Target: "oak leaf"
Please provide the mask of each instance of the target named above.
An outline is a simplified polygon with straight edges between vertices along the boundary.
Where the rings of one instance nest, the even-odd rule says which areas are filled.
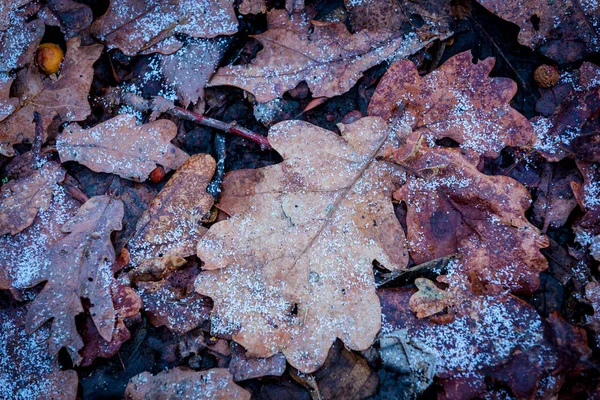
[[[13,79],[8,77],[9,76],[0,72],[0,121],[4,120],[8,116],[14,112],[17,107],[19,103],[18,98],[10,97],[10,89]]]
[[[128,247],[134,264],[147,259],[169,255],[183,257],[194,255],[198,241],[207,230],[201,225],[203,217],[210,212],[214,199],[206,191],[216,168],[215,160],[209,155],[205,154],[197,154],[187,159],[176,172],[140,217],[136,226],[136,233],[129,242]]]
[[[43,22],[37,19],[30,21],[32,10],[28,10],[27,7],[20,9],[20,5],[24,5],[29,2],[19,2],[17,1],[12,4],[0,5],[0,73],[8,73],[27,64],[32,60],[44,33],[45,28]],[[3,14],[5,19],[4,27],[2,27],[3,23]]]
[[[142,400],[151,398],[157,400],[173,400],[185,398],[197,400],[227,400],[231,399],[250,400],[251,396],[247,390],[234,383],[231,374],[224,368],[216,368],[204,371],[196,371],[182,367],[176,367],[153,376],[147,371],[132,377],[125,390],[124,398],[128,400]]]
[[[41,114],[44,126],[48,126],[54,117],[58,116],[62,122],[79,121],[85,119],[91,112],[88,99],[93,73],[92,65],[99,58],[103,45],[81,46],[80,39],[76,37],[71,39],[67,42],[67,51],[61,68],[60,75],[55,81],[41,73],[33,62],[17,78],[15,83],[22,102],[13,113],[0,123],[0,154],[8,156],[14,155],[13,144],[20,143],[25,140],[32,142],[35,135],[35,125],[32,121],[34,110]]]
[[[253,94],[261,104],[279,97],[302,81],[306,81],[314,97],[331,97],[345,93],[361,78],[364,71],[382,62],[409,56],[427,45],[432,39],[425,41],[420,40],[414,33],[406,35],[384,31],[370,32],[364,31],[351,34],[342,22],[332,23],[313,21],[309,23],[299,23],[288,21],[278,21],[278,26],[253,37],[262,43],[263,48],[249,65],[225,66],[217,70],[209,83],[210,86],[226,85],[239,87]],[[274,18],[272,12],[267,15]]]
[[[76,161],[96,172],[114,173],[124,178],[136,181],[144,181],[159,163],[167,170],[177,169],[188,158],[187,154],[169,142],[177,135],[177,126],[171,120],[157,120],[147,124],[137,125],[135,116],[127,114],[122,114],[89,129],[83,129],[77,124],[72,124],[65,128],[57,141],[57,148],[62,162],[71,161]]]
[[[0,236],[10,232],[13,236],[31,225],[39,211],[47,210],[51,203],[53,192],[53,185],[63,180],[65,176],[65,171],[59,164],[52,162],[46,162],[43,166],[33,172],[33,174],[22,179],[8,182],[0,188]]]
[[[49,0],[42,8],[38,14],[45,24],[51,26],[58,26],[68,39],[74,36],[84,29],[89,28],[93,19],[93,14],[91,9],[88,5],[79,3],[73,0]]]
[[[549,1],[539,0],[535,1],[523,0],[497,1],[493,0],[476,0],[482,5],[493,13],[506,20],[516,24],[520,27],[518,39],[521,44],[540,51],[546,56],[555,60],[560,63],[574,62],[592,52],[600,51],[600,4],[595,1],[579,1],[575,0]]]
[[[207,270],[196,280],[196,291],[214,299],[213,331],[232,333],[235,341],[243,345],[252,356],[267,357],[282,351],[291,365],[304,372],[313,372],[322,365],[335,338],[339,338],[351,349],[367,349],[371,344],[380,326],[379,304],[374,290],[372,263],[375,259],[391,270],[403,269],[407,263],[407,253],[404,247],[404,233],[394,213],[390,195],[401,170],[396,165],[375,159],[391,132],[382,119],[369,117],[348,125],[341,125],[342,136],[301,121],[287,121],[274,125],[269,131],[269,141],[284,159],[283,163],[259,169],[235,171],[225,177],[219,208],[233,217],[213,225],[198,245],[198,254]]]
[[[528,146],[533,144],[533,131],[527,119],[508,104],[517,91],[517,84],[508,78],[488,77],[495,63],[494,58],[488,58],[473,65],[471,52],[467,51],[452,57],[436,70],[423,77],[419,76],[417,68],[414,63],[408,60],[401,60],[391,66],[381,79],[368,107],[368,115],[375,115],[388,119],[399,113],[403,107],[402,119],[415,131],[424,136],[432,148],[437,139],[449,138],[457,142],[463,147],[491,157],[496,157],[505,146]]]
[[[221,35],[230,35],[237,32],[238,23],[233,8],[233,0],[160,0],[153,2],[148,2],[144,0],[111,0],[109,9],[105,14],[94,22],[91,29],[92,34],[111,48],[117,48],[130,57],[155,46],[164,47],[165,42],[173,40],[175,34],[182,34],[198,38],[211,38]],[[175,40],[175,44],[169,43],[168,50],[162,54],[169,54],[180,48],[182,44]]]
[[[40,272],[37,283],[47,281],[43,289],[30,306],[27,318],[27,330],[30,334],[52,318],[51,337],[48,342],[50,354],[56,354],[63,346],[68,350],[75,364],[80,363],[81,359],[77,352],[84,346],[75,326],[75,317],[84,310],[80,298],[88,298],[92,304],[90,313],[97,329],[103,339],[110,342],[114,331],[116,314],[109,288],[114,280],[110,266],[115,259],[115,252],[109,237],[112,232],[120,229],[124,211],[122,202],[106,195],[93,197],[80,207],[76,215],[62,226],[62,231],[70,234],[54,243],[49,250],[50,266],[45,270]]]

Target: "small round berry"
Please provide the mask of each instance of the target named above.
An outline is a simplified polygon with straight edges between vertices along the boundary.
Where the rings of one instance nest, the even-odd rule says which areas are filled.
[[[157,183],[161,182],[164,179],[165,175],[165,171],[163,167],[159,165],[151,172],[149,177],[152,182]]]
[[[558,82],[559,78],[559,74],[558,70],[554,67],[549,65],[543,64],[536,69],[534,73],[534,78],[540,87],[547,88],[553,87]]]
[[[57,45],[52,43],[44,43],[39,46],[36,55],[36,61],[39,67],[42,72],[48,75],[57,73],[59,70],[64,57],[64,53],[62,49]]]

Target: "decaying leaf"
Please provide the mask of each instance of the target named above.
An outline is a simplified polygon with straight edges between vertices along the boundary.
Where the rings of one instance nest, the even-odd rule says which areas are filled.
[[[84,129],[76,124],[72,124],[65,128],[57,141],[57,147],[62,162],[71,161],[76,161],[96,172],[114,173],[124,178],[136,181],[144,181],[159,163],[167,170],[178,169],[189,156],[169,142],[177,135],[177,126],[171,120],[159,120],[137,126],[135,116],[128,114],[122,114],[89,129]]]
[[[8,116],[14,112],[17,107],[19,103],[19,98],[10,97],[10,89],[13,79],[4,73],[0,73],[0,121],[4,120]]]
[[[48,251],[50,263],[47,269],[41,271],[37,282],[48,281],[29,309],[27,320],[27,332],[32,333],[52,317],[51,337],[48,342],[50,354],[56,354],[62,347],[66,347],[75,363],[79,363],[81,359],[77,352],[84,346],[75,326],[75,317],[84,310],[80,298],[88,298],[91,303],[90,313],[98,331],[103,339],[110,342],[114,331],[116,315],[110,291],[110,285],[114,280],[110,267],[115,258],[115,252],[109,237],[113,231],[121,229],[121,221],[123,217],[123,205],[121,201],[105,195],[93,197],[80,207],[76,215],[64,224],[61,230],[70,234],[54,243]]]
[[[201,224],[206,214],[210,212],[214,199],[205,191],[214,173],[216,166],[215,160],[208,154],[196,154],[185,161],[142,215],[138,221],[135,234],[129,242],[128,246],[133,263],[139,263],[146,259],[170,255],[182,257],[187,257],[193,255],[198,241],[207,230]]]
[[[46,342],[50,335],[48,327],[43,327],[31,335],[25,334],[27,310],[23,307],[11,306],[0,308],[0,399],[37,399],[60,400],[75,400],[77,396],[78,380],[77,373],[72,370],[61,370],[58,362],[57,355],[48,355]]]
[[[406,35],[384,31],[371,32],[363,31],[351,35],[343,23],[330,23],[314,21],[310,23],[299,24],[289,20],[254,37],[262,43],[264,47],[249,65],[228,66],[219,68],[209,83],[210,86],[225,85],[235,86],[252,93],[261,104],[279,97],[302,81],[306,81],[314,97],[332,97],[346,92],[361,78],[364,71],[384,61],[389,61],[409,56],[424,47],[433,39],[422,41],[413,33]],[[274,13],[270,11],[269,16],[275,18]],[[282,18],[281,13],[277,13],[277,18]]]
[[[508,104],[517,91],[517,84],[508,78],[488,77],[496,61],[491,57],[473,64],[471,52],[467,51],[452,57],[439,68],[421,78],[414,63],[408,60],[402,60],[392,65],[381,79],[368,107],[368,114],[382,117],[388,119],[401,112],[403,121],[426,139],[430,147],[434,147],[436,139],[449,138],[459,143],[462,148],[470,149],[490,157],[496,157],[505,146],[531,146],[533,142],[533,131],[527,119]]]
[[[250,400],[250,393],[233,382],[231,374],[225,368],[217,368],[205,371],[196,371],[182,367],[178,367],[153,376],[147,371],[133,377],[129,382],[125,391],[125,400],[142,400],[146,399],[165,400],[187,399],[200,400],[228,400],[233,399]]]
[[[594,313],[592,316],[587,316],[587,323],[596,333],[600,333],[600,284],[595,281],[588,283],[585,287],[585,297],[590,304],[592,305]]]
[[[600,4],[596,1],[583,1],[573,0],[551,1],[538,0],[534,1],[523,0],[498,1],[494,0],[476,0],[482,5],[495,14],[502,18],[518,25],[520,29],[518,39],[521,44],[540,51],[545,55],[561,63],[572,62],[584,57],[588,54],[600,50]]]
[[[418,318],[423,318],[442,312],[447,307],[454,304],[455,301],[451,292],[445,291],[440,289],[430,280],[423,278],[417,278],[414,283],[418,290],[411,298],[409,302],[410,309],[415,313]]]
[[[390,196],[401,171],[394,164],[374,160],[391,132],[381,118],[368,117],[349,125],[340,125],[342,136],[301,121],[287,121],[274,125],[269,132],[269,141],[284,159],[283,163],[261,169],[234,171],[225,177],[219,208],[233,217],[213,225],[198,245],[198,255],[208,271],[201,273],[196,282],[196,291],[214,299],[213,326],[214,332],[232,333],[235,341],[243,345],[252,356],[267,357],[282,351],[291,365],[304,372],[313,372],[322,365],[335,338],[339,338],[351,349],[365,349],[370,346],[380,326],[379,306],[374,289],[372,261],[376,259],[389,270],[403,269],[407,263],[407,253],[404,247],[404,233],[394,213]]]
[[[33,123],[33,114],[36,110],[42,117],[44,127],[48,126],[54,117],[58,116],[62,122],[77,121],[85,119],[90,113],[88,97],[93,75],[92,65],[98,59],[103,48],[101,45],[81,46],[80,39],[76,37],[67,41],[67,51],[60,72],[60,76],[54,80],[42,74],[35,63],[30,63],[29,68],[19,75],[16,82],[21,102],[16,111],[0,123],[0,154],[8,156],[15,155],[11,145],[27,141],[32,142],[35,135],[35,123]]]
[[[111,48],[118,48],[125,54],[131,56],[155,46],[162,46],[167,39],[172,39],[175,34],[182,34],[198,38],[211,38],[221,35],[231,35],[237,31],[238,23],[233,8],[233,0],[161,0],[150,2],[143,0],[111,0],[109,9],[106,14],[95,21],[92,26],[92,33]],[[180,42],[164,54],[169,54],[181,47]]]
[[[47,162],[31,175],[19,180],[8,182],[0,188],[0,236],[10,232],[13,236],[31,225],[39,211],[47,210],[51,203],[53,190],[53,185],[63,180],[65,175],[65,171],[59,164],[52,162]]]
[[[14,2],[9,0],[9,4],[3,3],[0,7],[0,73],[7,73],[12,70],[22,67],[28,63],[33,59],[35,52],[44,34],[44,26],[43,22],[37,19],[30,21],[27,19],[32,15],[24,9],[19,9],[20,5],[25,5],[29,1],[18,1]],[[4,27],[2,27],[4,21]]]
[[[583,176],[584,180],[583,184],[572,182],[571,187],[581,209],[585,211],[584,215],[577,223],[575,227],[576,241],[581,245],[588,249],[591,256],[600,261],[600,163],[577,162],[577,165]]]
[[[186,109],[191,104],[195,104],[204,97],[204,89],[216,69],[230,42],[227,38],[216,38],[214,39],[188,39],[180,50],[173,54],[161,57],[162,71],[165,80],[168,86],[173,88],[176,92],[179,100]]]
[[[284,356],[279,353],[267,358],[263,358],[249,357],[246,350],[236,342],[231,342],[231,360],[228,369],[233,376],[233,380],[237,382],[245,380],[267,376],[281,376],[286,370],[286,361]]]
[[[87,28],[91,25],[93,18],[93,14],[91,9],[88,5],[77,2],[73,0],[49,0],[38,14],[45,24],[52,26],[58,26],[68,39],[74,36],[82,30]]]
[[[253,14],[266,13],[267,11],[266,0],[242,0],[242,1],[238,8],[240,14],[244,15]]]

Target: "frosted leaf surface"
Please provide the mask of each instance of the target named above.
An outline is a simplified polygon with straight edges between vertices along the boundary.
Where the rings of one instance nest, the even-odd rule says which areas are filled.
[[[211,38],[221,35],[230,35],[237,32],[238,24],[233,8],[233,0],[112,0],[107,13],[95,21],[92,25],[92,34],[111,48],[118,48],[125,54],[131,56],[160,44],[163,41],[170,40],[174,34],[183,34],[198,38]],[[170,47],[171,51],[175,51],[178,47]]]
[[[80,39],[76,37],[67,41],[67,50],[61,69],[60,76],[54,80],[42,74],[35,63],[30,63],[29,67],[20,74],[15,82],[21,103],[14,112],[0,123],[0,154],[14,156],[13,144],[21,143],[25,139],[32,143],[35,135],[35,124],[32,120],[34,111],[40,113],[44,127],[48,126],[54,117],[58,116],[62,122],[78,121],[83,120],[89,115],[91,111],[88,100],[93,74],[93,64],[99,57],[103,49],[103,45],[81,46]]]
[[[134,115],[122,114],[88,129],[84,129],[76,124],[72,124],[65,128],[57,141],[57,148],[62,162],[71,161],[76,161],[86,166],[96,172],[114,173],[124,178],[136,181],[143,181],[158,164],[162,165],[167,170],[177,169],[188,158],[187,154],[169,142],[177,135],[177,126],[171,120],[159,120],[141,125],[136,125],[136,120]]]
[[[263,103],[279,97],[302,81],[306,81],[314,97],[331,97],[345,93],[361,78],[364,71],[382,62],[406,57],[418,51],[434,39],[422,41],[413,32],[405,35],[383,31],[350,33],[343,23],[335,23],[296,21],[278,21],[278,25],[254,37],[262,43],[263,47],[251,64],[230,66],[219,68],[209,83],[210,86],[226,85],[239,87],[253,94],[259,103]]]
[[[7,1],[3,1],[0,5],[0,73],[7,73],[10,71],[24,66],[31,61],[34,57],[35,52],[44,34],[44,23],[38,19],[28,22],[30,15],[24,10],[19,8],[20,5],[24,5],[28,1]]]
[[[17,107],[19,103],[19,99],[14,97],[10,97],[10,88],[14,79],[5,74],[0,72],[0,121],[4,120],[7,117],[14,112]]]
[[[112,232],[120,229],[124,211],[122,202],[105,195],[92,197],[78,210],[76,215],[64,224],[61,230],[69,234],[53,244],[48,251],[49,264],[46,269],[40,271],[39,278],[34,284],[47,280],[42,290],[31,305],[27,318],[27,332],[32,333],[52,317],[51,337],[48,343],[50,354],[56,354],[63,346],[68,350],[75,364],[81,361],[78,351],[84,346],[75,326],[75,317],[84,310],[80,298],[87,298],[91,301],[90,313],[100,336],[107,341],[111,341],[115,325],[116,314],[110,291],[110,285],[114,280],[110,266],[115,259],[115,252],[109,236]]]
[[[153,376],[148,372],[144,372],[133,377],[129,382],[125,391],[125,399],[132,400],[143,400],[147,399],[166,400],[188,399],[193,400],[228,400],[233,399],[250,400],[250,393],[233,382],[231,374],[225,368],[216,368],[203,371],[196,371],[183,367],[176,367]]]
[[[322,365],[333,342],[339,337],[350,349],[361,350],[371,345],[380,327],[379,305],[373,280],[372,261],[377,260],[390,270],[403,269],[407,263],[404,233],[394,213],[390,192],[401,179],[400,169],[395,164],[374,160],[391,133],[382,119],[369,117],[348,125],[341,125],[342,136],[302,121],[286,121],[272,126],[268,140],[284,159],[283,163],[259,169],[234,171],[228,174],[224,182],[222,197],[218,207],[233,217],[213,225],[198,245],[198,255],[207,268],[196,280],[196,291],[214,299],[213,331],[232,334],[235,341],[243,345],[252,356],[267,357],[282,351],[290,364],[304,372],[313,372]]]
[[[505,146],[529,146],[533,144],[533,130],[526,118],[508,104],[517,91],[517,84],[508,78],[488,77],[496,61],[491,57],[473,64],[471,52],[467,51],[452,57],[436,70],[423,77],[419,76],[417,68],[414,63],[408,60],[402,60],[392,65],[383,76],[369,104],[368,115],[374,115],[389,119],[398,113],[399,107],[403,107],[402,120],[423,136],[431,147],[435,146],[435,140],[447,137],[459,143],[462,147],[490,157],[496,157]]]

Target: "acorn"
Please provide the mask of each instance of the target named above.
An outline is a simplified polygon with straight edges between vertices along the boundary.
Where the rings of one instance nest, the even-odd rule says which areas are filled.
[[[44,43],[39,46],[36,53],[36,61],[39,67],[42,72],[48,75],[54,74],[58,72],[60,68],[62,62],[64,58],[64,53],[62,49],[57,45],[53,43]]]
[[[165,171],[163,167],[159,165],[151,172],[149,176],[150,180],[154,183],[158,183],[162,181],[164,179],[165,175]]]
[[[547,88],[554,87],[552,86],[556,85],[559,79],[559,74],[558,70],[554,67],[549,65],[543,64],[536,69],[534,73],[534,78],[540,87]]]

